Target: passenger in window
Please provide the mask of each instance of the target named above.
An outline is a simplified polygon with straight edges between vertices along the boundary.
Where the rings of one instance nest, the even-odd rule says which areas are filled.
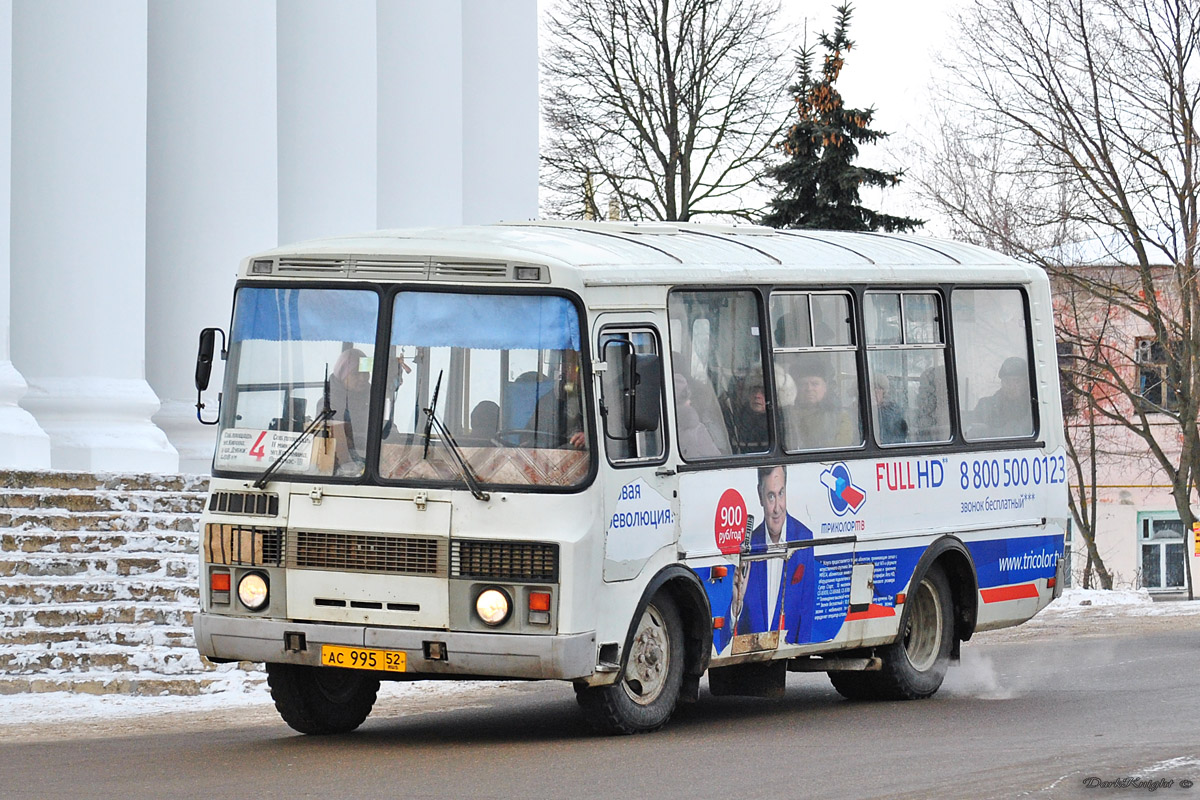
[[[981,399],[975,408],[975,417],[982,430],[979,438],[997,438],[1028,435],[1032,433],[1031,399],[1026,360],[1019,357],[1010,357],[1004,361],[999,370],[1000,388],[992,395]]]
[[[849,413],[835,403],[830,391],[831,376],[828,361],[823,356],[808,356],[799,360],[793,371],[797,389],[797,399],[792,411],[788,416],[788,449],[795,450],[823,449],[857,445],[854,423]]]
[[[892,444],[906,441],[908,436],[908,427],[903,408],[890,397],[890,377],[881,373],[874,373],[872,377],[872,389],[875,406],[875,417],[878,428],[878,439],[881,444]]]
[[[472,410],[470,416],[470,433],[473,438],[480,440],[493,440],[497,436],[500,426],[500,407],[494,402],[487,399],[478,403]]]
[[[686,361],[678,352],[673,352],[672,360],[675,370],[674,375],[686,381],[689,392],[689,404],[712,439],[718,451],[718,455],[729,455],[732,451],[726,424],[724,408],[706,370],[697,368],[693,365],[690,377],[684,370]]]
[[[732,391],[725,408],[727,428],[731,435],[734,453],[753,453],[764,452],[769,449],[769,429],[767,417],[767,407],[763,379],[759,372],[735,381]]]
[[[329,378],[330,390],[330,405],[334,413],[332,421],[341,422],[348,455],[353,462],[361,464],[365,458],[366,440],[370,399],[370,376],[364,353],[356,348],[350,348],[341,352],[334,364]]]
[[[708,429],[693,406],[691,400],[692,395],[690,385],[686,377],[679,373],[674,373],[674,381],[676,404],[676,413],[680,454],[686,460],[716,457],[721,455],[721,451]]]

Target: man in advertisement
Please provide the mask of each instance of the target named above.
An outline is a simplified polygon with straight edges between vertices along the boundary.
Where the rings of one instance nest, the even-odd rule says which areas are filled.
[[[780,631],[785,631],[784,638],[787,643],[807,642],[811,631],[817,575],[811,547],[788,550],[788,543],[813,539],[811,530],[787,513],[786,471],[783,466],[759,468],[758,473],[758,495],[764,511],[763,522],[754,529],[735,576],[730,617],[734,622],[734,653],[778,647]]]

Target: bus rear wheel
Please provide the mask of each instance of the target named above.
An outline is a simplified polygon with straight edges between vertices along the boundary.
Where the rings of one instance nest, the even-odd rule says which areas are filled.
[[[278,712],[289,726],[300,733],[315,735],[347,733],[359,727],[369,714],[376,699],[380,682],[368,674],[358,671],[336,668],[267,663],[266,667],[271,694]]]
[[[685,654],[682,623],[674,601],[665,594],[657,594],[646,606],[636,625],[626,653],[620,679],[612,685],[597,687],[577,687],[577,700],[589,722],[600,732],[614,734],[630,734],[651,732],[663,726],[673,713],[681,689]]]
[[[844,697],[854,700],[909,700],[930,697],[940,688],[948,668],[953,641],[953,606],[949,582],[940,566],[935,565],[929,569],[907,599],[900,635],[895,642],[877,651],[883,662],[880,671],[864,672],[829,672],[833,687]]]

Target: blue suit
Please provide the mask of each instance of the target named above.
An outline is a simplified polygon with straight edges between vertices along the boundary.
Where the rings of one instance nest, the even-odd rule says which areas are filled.
[[[813,610],[815,603],[816,570],[811,547],[792,550],[785,558],[782,554],[778,558],[785,559],[775,607],[768,610],[768,560],[758,560],[750,562],[741,614],[736,623],[736,634],[759,633],[780,629],[781,625],[787,629],[785,641],[789,643],[806,642],[811,631]],[[783,539],[787,542],[812,540],[812,531],[789,514],[786,518]],[[752,555],[767,553],[767,537],[764,520],[751,534],[750,551]]]

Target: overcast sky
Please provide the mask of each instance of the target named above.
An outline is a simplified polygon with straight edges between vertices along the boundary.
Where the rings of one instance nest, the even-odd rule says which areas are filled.
[[[849,37],[854,43],[838,85],[848,104],[858,107],[873,105],[877,110],[876,123],[885,130],[898,131],[910,124],[915,124],[925,112],[927,92],[932,79],[934,53],[943,47],[952,30],[952,11],[962,3],[951,0],[854,0]],[[810,41],[815,41],[817,32],[833,30],[834,3],[823,0],[782,0],[784,20],[797,28],[797,37],[803,34],[803,23],[807,19]]]

